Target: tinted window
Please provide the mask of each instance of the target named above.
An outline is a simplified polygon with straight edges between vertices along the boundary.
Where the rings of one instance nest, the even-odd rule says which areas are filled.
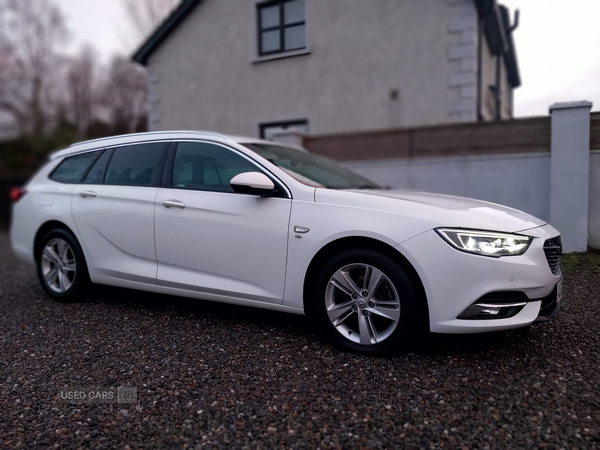
[[[102,184],[104,179],[104,175],[106,168],[108,162],[112,153],[112,150],[107,150],[98,158],[84,179],[83,183],[88,184]]]
[[[163,143],[152,143],[150,144],[143,144],[120,147],[115,150],[109,165],[105,180],[105,184],[138,186],[150,186],[153,174],[157,167]]]
[[[230,186],[230,180],[238,174],[258,170],[256,166],[238,154],[219,146],[202,143],[183,142],[178,144],[173,171],[173,187],[184,189],[190,189],[226,192],[233,192]]]
[[[66,158],[53,172],[50,177],[52,180],[63,183],[69,183],[74,184],[79,183],[84,174],[99,154],[99,151],[91,152]]]

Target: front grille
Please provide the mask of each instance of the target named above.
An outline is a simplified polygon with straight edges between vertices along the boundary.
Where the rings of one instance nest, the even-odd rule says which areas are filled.
[[[554,275],[560,275],[560,258],[562,251],[562,240],[560,235],[556,237],[551,239],[546,240],[544,244],[544,250],[549,266],[551,270]]]

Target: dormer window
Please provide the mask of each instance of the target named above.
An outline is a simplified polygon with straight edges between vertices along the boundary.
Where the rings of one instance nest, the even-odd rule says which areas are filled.
[[[305,7],[305,0],[279,0],[258,4],[257,6],[258,10],[259,54],[261,56],[298,50],[306,48],[306,30]]]

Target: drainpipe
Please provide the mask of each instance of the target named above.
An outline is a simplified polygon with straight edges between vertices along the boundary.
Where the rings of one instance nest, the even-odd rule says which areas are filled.
[[[499,53],[496,59],[495,89],[496,99],[496,120],[499,121],[502,119],[501,108],[502,104],[501,97],[502,93],[501,88],[501,70],[502,58],[505,52],[504,50],[502,53]]]
[[[478,37],[478,49],[477,72],[477,82],[476,109],[477,121],[483,121],[482,110],[482,58],[483,36],[485,23],[485,19],[492,13],[494,3],[492,2],[489,6],[487,10],[479,16]]]
[[[508,50],[508,47],[505,47],[500,54],[498,54],[496,61],[496,85],[495,89],[496,93],[496,120],[498,121],[502,120],[502,114],[501,110],[502,106],[502,98],[501,77],[501,73],[502,59],[504,55]],[[516,28],[518,27],[519,23],[519,10],[515,10],[515,15],[514,24],[507,29],[507,34],[511,35]]]
[[[511,35],[511,37],[513,32],[519,25],[519,10],[517,9],[516,8],[515,12],[513,25],[509,28],[509,35]],[[513,95],[514,95],[512,87],[511,86],[510,105],[510,112],[511,118],[513,115]]]
[[[518,27],[519,23],[519,11],[517,8],[515,11],[514,22],[514,24],[509,28],[508,33],[511,34],[512,34],[514,30]]]

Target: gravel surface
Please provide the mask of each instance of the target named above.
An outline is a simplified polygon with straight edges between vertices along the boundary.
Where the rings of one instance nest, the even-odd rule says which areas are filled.
[[[600,448],[600,255],[587,255],[584,262],[572,257],[565,272],[564,310],[553,322],[510,332],[476,336],[428,336],[415,343],[410,351],[391,358],[370,358],[339,352],[311,331],[303,317],[101,287],[90,301],[74,304],[57,304],[46,298],[38,285],[33,269],[17,261],[10,251],[6,234],[0,234],[0,448],[223,448],[426,448]],[[70,404],[56,398],[62,386],[137,386],[137,403]]]

